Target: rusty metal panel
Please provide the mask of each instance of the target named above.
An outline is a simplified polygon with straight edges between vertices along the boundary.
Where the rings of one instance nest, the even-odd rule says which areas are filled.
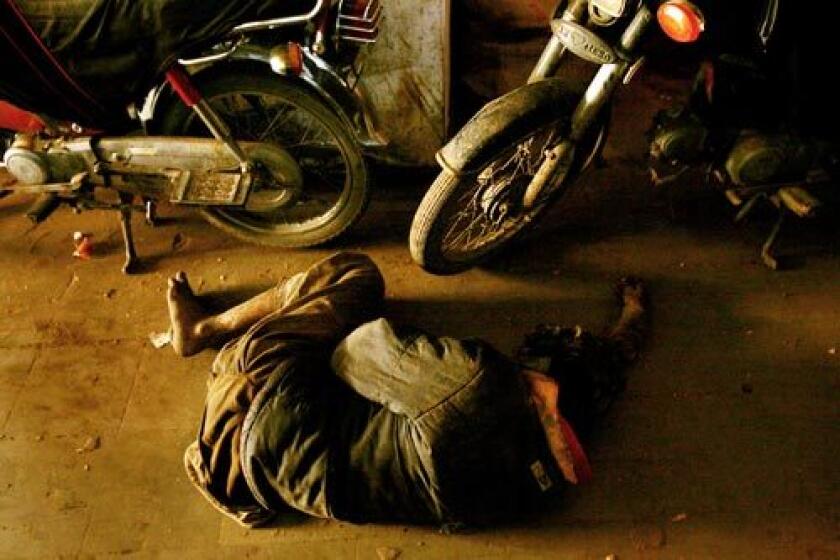
[[[360,82],[379,130],[390,141],[386,154],[395,160],[410,164],[433,165],[435,152],[442,146],[446,138],[449,79],[449,56],[448,47],[450,0],[382,0],[385,15],[379,39],[367,53]]]
[[[379,40],[367,53],[361,84],[378,128],[391,141],[386,155],[403,163],[434,165],[434,155],[451,133],[449,121],[452,112],[450,75],[451,57],[456,57],[460,74],[452,79],[465,83],[478,94],[491,99],[522,84],[550,34],[548,23],[557,0],[458,0],[457,20],[452,18],[451,0],[382,0],[385,15]],[[451,52],[450,36],[458,47],[458,52]]]

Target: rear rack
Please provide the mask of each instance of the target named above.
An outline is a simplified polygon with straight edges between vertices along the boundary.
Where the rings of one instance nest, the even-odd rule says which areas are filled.
[[[289,26],[308,22],[315,18],[324,8],[325,0],[317,0],[316,4],[310,12],[300,15],[246,23],[236,26],[233,30],[234,33],[238,33],[248,31],[263,30]]]
[[[339,38],[346,41],[364,43],[371,43],[376,41],[379,34],[379,30],[382,17],[382,7],[379,0],[340,0],[336,31]]]

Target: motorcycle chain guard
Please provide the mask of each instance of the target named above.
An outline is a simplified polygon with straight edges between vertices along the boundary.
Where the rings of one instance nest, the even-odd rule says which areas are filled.
[[[20,148],[7,152],[6,157],[13,165],[11,171],[18,167],[28,175],[29,181],[63,183],[71,181],[76,174],[86,171],[91,183],[158,198],[166,197],[175,204],[246,206],[255,177],[249,173],[242,174],[237,161],[224,145],[214,139],[157,137],[100,138],[100,140],[83,138],[24,149]],[[275,197],[276,205],[282,205],[295,198],[302,185],[301,171],[290,154],[278,146],[254,142],[243,142],[242,148],[254,161],[262,163],[280,189],[287,192]],[[38,174],[33,172],[33,165],[36,161]]]

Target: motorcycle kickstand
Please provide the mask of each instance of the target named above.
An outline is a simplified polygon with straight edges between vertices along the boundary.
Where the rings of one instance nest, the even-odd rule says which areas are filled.
[[[139,261],[136,252],[133,236],[131,220],[133,195],[126,193],[119,193],[120,203],[120,219],[121,229],[125,246],[125,253],[126,259],[121,272],[127,275],[136,274],[139,270]]]
[[[156,202],[150,199],[145,199],[143,200],[145,212],[145,221],[149,227],[155,227],[159,224],[158,220],[157,211],[157,206]]]
[[[785,219],[785,211],[780,209],[779,216],[765,242],[762,247],[761,256],[763,263],[769,268],[775,271],[780,269],[779,257],[775,254],[774,247],[776,243]]]
[[[763,200],[767,200],[767,195],[764,193],[757,193],[750,198],[740,209],[733,220],[734,223],[739,223],[745,219],[753,210],[759,201]]]

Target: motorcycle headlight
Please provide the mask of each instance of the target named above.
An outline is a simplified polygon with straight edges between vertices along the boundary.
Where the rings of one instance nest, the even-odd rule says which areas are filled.
[[[697,40],[705,27],[703,15],[697,7],[687,0],[670,0],[660,5],[657,11],[657,19],[664,33],[672,39],[678,42],[685,43],[693,42]]]
[[[590,9],[593,9],[602,16],[607,16],[613,18],[618,18],[623,15],[627,4],[627,0],[590,0]]]

